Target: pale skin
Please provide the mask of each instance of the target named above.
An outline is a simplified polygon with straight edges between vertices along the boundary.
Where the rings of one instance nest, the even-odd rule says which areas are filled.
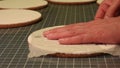
[[[116,17],[120,15],[120,0],[104,0],[100,6],[99,7],[96,14],[95,19],[101,19],[113,17]]]
[[[97,14],[96,12],[95,20],[85,23],[84,22],[82,23],[73,24],[67,25],[66,26],[53,29],[49,30],[44,32],[43,35],[47,38],[51,40],[59,40],[57,41],[61,44],[73,44],[90,43],[100,43],[115,44],[120,43],[120,16],[119,17],[120,11],[119,12],[120,4],[120,0],[104,0],[98,9]]]

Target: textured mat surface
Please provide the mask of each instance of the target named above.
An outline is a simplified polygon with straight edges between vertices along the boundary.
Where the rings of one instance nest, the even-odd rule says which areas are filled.
[[[29,35],[31,33],[36,30],[47,27],[58,25],[62,25],[74,23],[79,22],[87,21],[92,20],[94,16],[98,6],[94,3],[90,4],[82,5],[61,5],[49,4],[48,7],[45,8],[41,10],[37,10],[42,13],[43,19],[37,23],[32,25],[27,26],[18,28],[4,29],[0,29],[0,68],[120,68],[120,57],[114,57],[109,55],[105,55],[93,57],[87,58],[60,58],[56,57],[44,56],[37,58],[28,59],[27,56],[29,52],[28,47],[27,38]]]

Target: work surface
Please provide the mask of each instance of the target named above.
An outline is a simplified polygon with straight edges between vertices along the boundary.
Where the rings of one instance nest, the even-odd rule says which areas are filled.
[[[17,28],[4,29],[0,29],[0,68],[120,68],[120,57],[114,57],[109,55],[105,55],[93,57],[85,58],[60,58],[56,57],[44,56],[37,58],[28,59],[27,56],[29,52],[28,47],[27,39],[31,32],[47,27],[61,25],[69,24],[79,22],[88,21],[92,20],[98,7],[98,5],[94,3],[91,4],[81,5],[62,5],[50,4],[45,8],[41,10],[36,10],[40,12],[41,12],[43,17],[42,20],[35,24],[23,27]]]

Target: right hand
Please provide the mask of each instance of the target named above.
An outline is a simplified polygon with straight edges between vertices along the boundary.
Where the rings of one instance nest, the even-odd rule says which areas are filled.
[[[115,44],[120,43],[120,35],[119,37],[120,33],[120,15],[119,17],[109,18],[96,20],[88,22],[74,24],[68,25],[61,27],[56,28],[45,31],[43,34],[47,39],[54,40],[59,40],[57,41],[61,44],[79,44],[88,43],[86,44],[91,43],[98,43],[111,44]]]

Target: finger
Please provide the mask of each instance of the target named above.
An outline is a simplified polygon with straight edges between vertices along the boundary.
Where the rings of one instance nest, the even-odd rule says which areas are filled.
[[[62,44],[68,44],[66,45],[71,44],[76,44],[85,43],[89,43],[93,42],[93,38],[95,38],[93,36],[89,34],[90,35],[86,34],[82,34],[80,35],[79,35],[71,37],[59,39],[59,43]]]
[[[63,28],[65,27],[56,27],[58,28],[51,29],[43,32],[43,34],[46,38],[46,34],[47,35],[51,33],[54,33],[62,29]]]
[[[107,11],[105,15],[105,18],[114,17],[116,15],[118,8],[119,10],[120,4],[120,0],[117,0],[113,2],[113,3]]]
[[[107,10],[110,6],[111,5],[110,0],[104,0],[99,7],[96,13],[95,18],[96,19],[103,19]]]
[[[65,37],[68,37],[73,36],[77,34],[81,34],[81,32],[85,32],[86,28],[89,28],[91,24],[92,26],[94,24],[92,20],[91,22],[87,23],[80,23],[66,26],[61,28],[53,29],[53,31],[51,30],[47,32],[48,33],[43,35],[49,39],[55,39],[53,40]],[[96,24],[96,23],[95,22],[95,24]]]
[[[85,27],[83,26],[87,23],[76,23],[78,24],[73,24],[67,25],[63,27],[60,27],[49,30],[43,32],[43,34],[45,37],[49,34],[54,33],[58,33],[71,30],[72,29],[77,29],[79,26],[80,28]]]
[[[48,39],[55,40],[62,38],[70,37],[80,34],[78,35],[85,33],[86,30],[84,29],[76,29],[74,30],[66,31],[59,33],[53,33],[49,34],[46,36]]]

